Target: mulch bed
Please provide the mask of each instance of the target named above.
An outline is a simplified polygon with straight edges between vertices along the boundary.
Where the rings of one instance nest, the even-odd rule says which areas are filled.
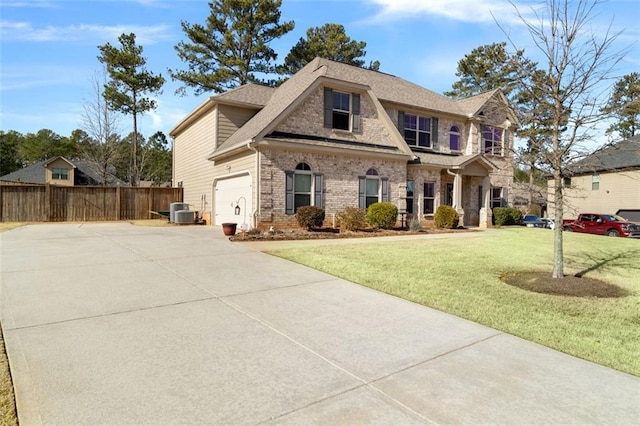
[[[546,294],[590,298],[619,298],[631,295],[629,291],[615,285],[596,279],[590,277],[567,275],[563,278],[559,279],[553,279],[550,272],[519,272],[517,273],[506,273],[501,276],[501,280],[507,284],[529,291]]]
[[[405,228],[399,228],[387,230],[375,230],[371,229],[355,231],[348,231],[340,232],[340,230],[335,228],[326,228],[316,229],[309,231],[301,229],[279,230],[272,232],[260,232],[252,231],[245,233],[239,233],[229,238],[232,241],[258,241],[303,240],[330,239],[379,237],[388,236],[400,236],[424,234],[439,234],[446,233],[475,232],[475,230],[461,228],[452,230],[448,229],[440,229],[435,228],[425,228],[418,231],[412,231]]]

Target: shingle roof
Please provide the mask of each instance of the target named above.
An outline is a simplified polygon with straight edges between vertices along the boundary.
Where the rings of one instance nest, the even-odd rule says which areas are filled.
[[[46,184],[46,165],[60,156],[55,158],[44,160],[8,174],[0,177],[1,181],[18,182],[37,184]],[[94,162],[86,160],[65,160],[76,168],[76,174],[84,175],[94,181],[98,185],[102,185],[102,174],[98,165]],[[107,186],[123,186],[127,184],[111,173],[107,173]]]
[[[423,153],[420,152],[416,153],[417,160],[409,164],[423,164],[433,166],[448,168],[459,168],[478,160],[482,162],[491,168],[496,169],[498,168],[485,157],[481,154],[467,155],[451,155],[435,153]]]
[[[606,147],[577,162],[570,167],[570,173],[577,174],[590,173],[604,171],[609,171],[632,168],[640,168],[640,136],[636,136],[631,138],[622,140],[616,143]]]
[[[219,102],[239,103],[257,106],[258,107],[262,107],[266,105],[276,89],[272,87],[250,83],[233,89],[216,96],[213,96],[209,99]]]
[[[370,89],[374,96],[381,101],[422,109],[467,117],[473,115],[492,97],[496,95],[499,90],[489,92],[460,101],[449,98],[415,84],[392,75],[332,61],[322,58],[316,58],[303,68],[272,93],[271,97],[265,107],[216,149],[212,156],[228,152],[245,144],[260,135],[292,106],[306,90],[310,90],[321,77],[357,85]]]

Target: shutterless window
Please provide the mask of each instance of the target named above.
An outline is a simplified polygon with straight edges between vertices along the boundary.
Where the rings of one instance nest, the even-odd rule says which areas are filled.
[[[333,91],[333,129],[348,130],[350,129],[350,94],[344,93]]]
[[[68,180],[68,169],[66,168],[58,168],[54,167],[53,169],[52,167],[52,179],[59,180]]]
[[[453,151],[459,151],[460,149],[460,132],[458,127],[456,126],[452,126],[450,130],[450,150]]]
[[[502,147],[502,134],[503,130],[499,128],[490,126],[484,126],[482,134],[483,140],[483,149],[485,154],[497,155],[501,155]]]
[[[406,212],[410,214],[414,213],[414,194],[415,186],[414,181],[408,181],[407,183],[406,198]]]
[[[599,190],[600,176],[597,174],[596,174],[592,176],[592,190]]]
[[[423,186],[424,194],[424,214],[433,214],[435,210],[435,182],[425,182]]]

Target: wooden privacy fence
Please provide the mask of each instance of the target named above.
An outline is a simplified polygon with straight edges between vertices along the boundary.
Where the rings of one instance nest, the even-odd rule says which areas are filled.
[[[22,222],[99,221],[148,219],[153,217],[151,211],[169,211],[171,202],[183,202],[183,188],[135,187],[107,187],[85,186],[66,187],[51,185],[0,185],[0,222]]]

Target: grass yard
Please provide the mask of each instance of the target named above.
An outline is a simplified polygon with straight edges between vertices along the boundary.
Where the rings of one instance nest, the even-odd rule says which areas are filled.
[[[640,241],[636,240],[569,233],[564,233],[565,274],[581,274],[585,277],[596,278],[620,287],[631,295],[615,298],[579,297],[536,293],[505,284],[500,278],[503,274],[524,271],[548,271],[551,281],[553,234],[550,230],[514,227],[497,230],[470,238],[428,239],[388,242],[378,239],[367,244],[321,244],[269,250],[272,254],[396,296],[465,318],[587,360],[640,376],[640,261]]]

